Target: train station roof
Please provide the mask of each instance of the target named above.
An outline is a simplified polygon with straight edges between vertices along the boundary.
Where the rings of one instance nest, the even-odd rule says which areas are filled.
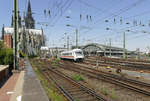
[[[90,43],[92,44],[88,44],[84,46],[81,46],[81,48],[85,50],[86,49],[95,49],[95,48],[99,50],[103,50],[108,49],[110,48],[110,46],[96,43]],[[111,46],[112,51],[113,50],[119,50],[117,51],[121,50],[119,51],[123,50],[123,48]]]

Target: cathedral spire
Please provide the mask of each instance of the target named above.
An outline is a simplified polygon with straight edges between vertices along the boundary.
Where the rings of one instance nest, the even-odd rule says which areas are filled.
[[[30,0],[28,0],[28,4],[27,13],[25,19],[25,24],[26,28],[30,29],[34,29],[35,27],[35,22],[32,16],[32,13]]]
[[[30,0],[28,0],[28,3],[27,14],[32,15],[31,5]]]

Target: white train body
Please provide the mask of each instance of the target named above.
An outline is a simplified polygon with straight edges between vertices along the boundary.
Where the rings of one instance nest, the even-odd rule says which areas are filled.
[[[82,50],[80,49],[73,49],[73,50],[61,52],[60,58],[63,59],[65,59],[77,61],[83,61],[84,59],[84,55]]]

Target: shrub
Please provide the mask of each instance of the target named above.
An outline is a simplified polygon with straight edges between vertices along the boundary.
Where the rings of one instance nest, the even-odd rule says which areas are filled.
[[[55,59],[56,63],[59,63],[60,59],[58,58]]]
[[[9,65],[13,64],[13,49],[10,49],[4,48],[0,50],[0,64],[3,65]]]
[[[20,57],[25,58],[26,56],[26,54],[21,51],[19,52],[20,56]]]
[[[116,98],[116,94],[114,88],[113,87],[111,94],[111,96],[114,100]]]
[[[106,96],[108,95],[108,90],[107,92],[106,88],[102,88],[100,89],[102,93]]]
[[[72,78],[77,81],[83,81],[84,80],[83,76],[75,74],[76,75],[72,75]]]

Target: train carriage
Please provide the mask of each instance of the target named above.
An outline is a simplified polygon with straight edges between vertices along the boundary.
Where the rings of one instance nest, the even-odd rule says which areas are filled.
[[[60,58],[63,59],[71,60],[78,61],[83,61],[84,59],[84,55],[82,50],[80,49],[73,49],[73,50],[61,52]]]

